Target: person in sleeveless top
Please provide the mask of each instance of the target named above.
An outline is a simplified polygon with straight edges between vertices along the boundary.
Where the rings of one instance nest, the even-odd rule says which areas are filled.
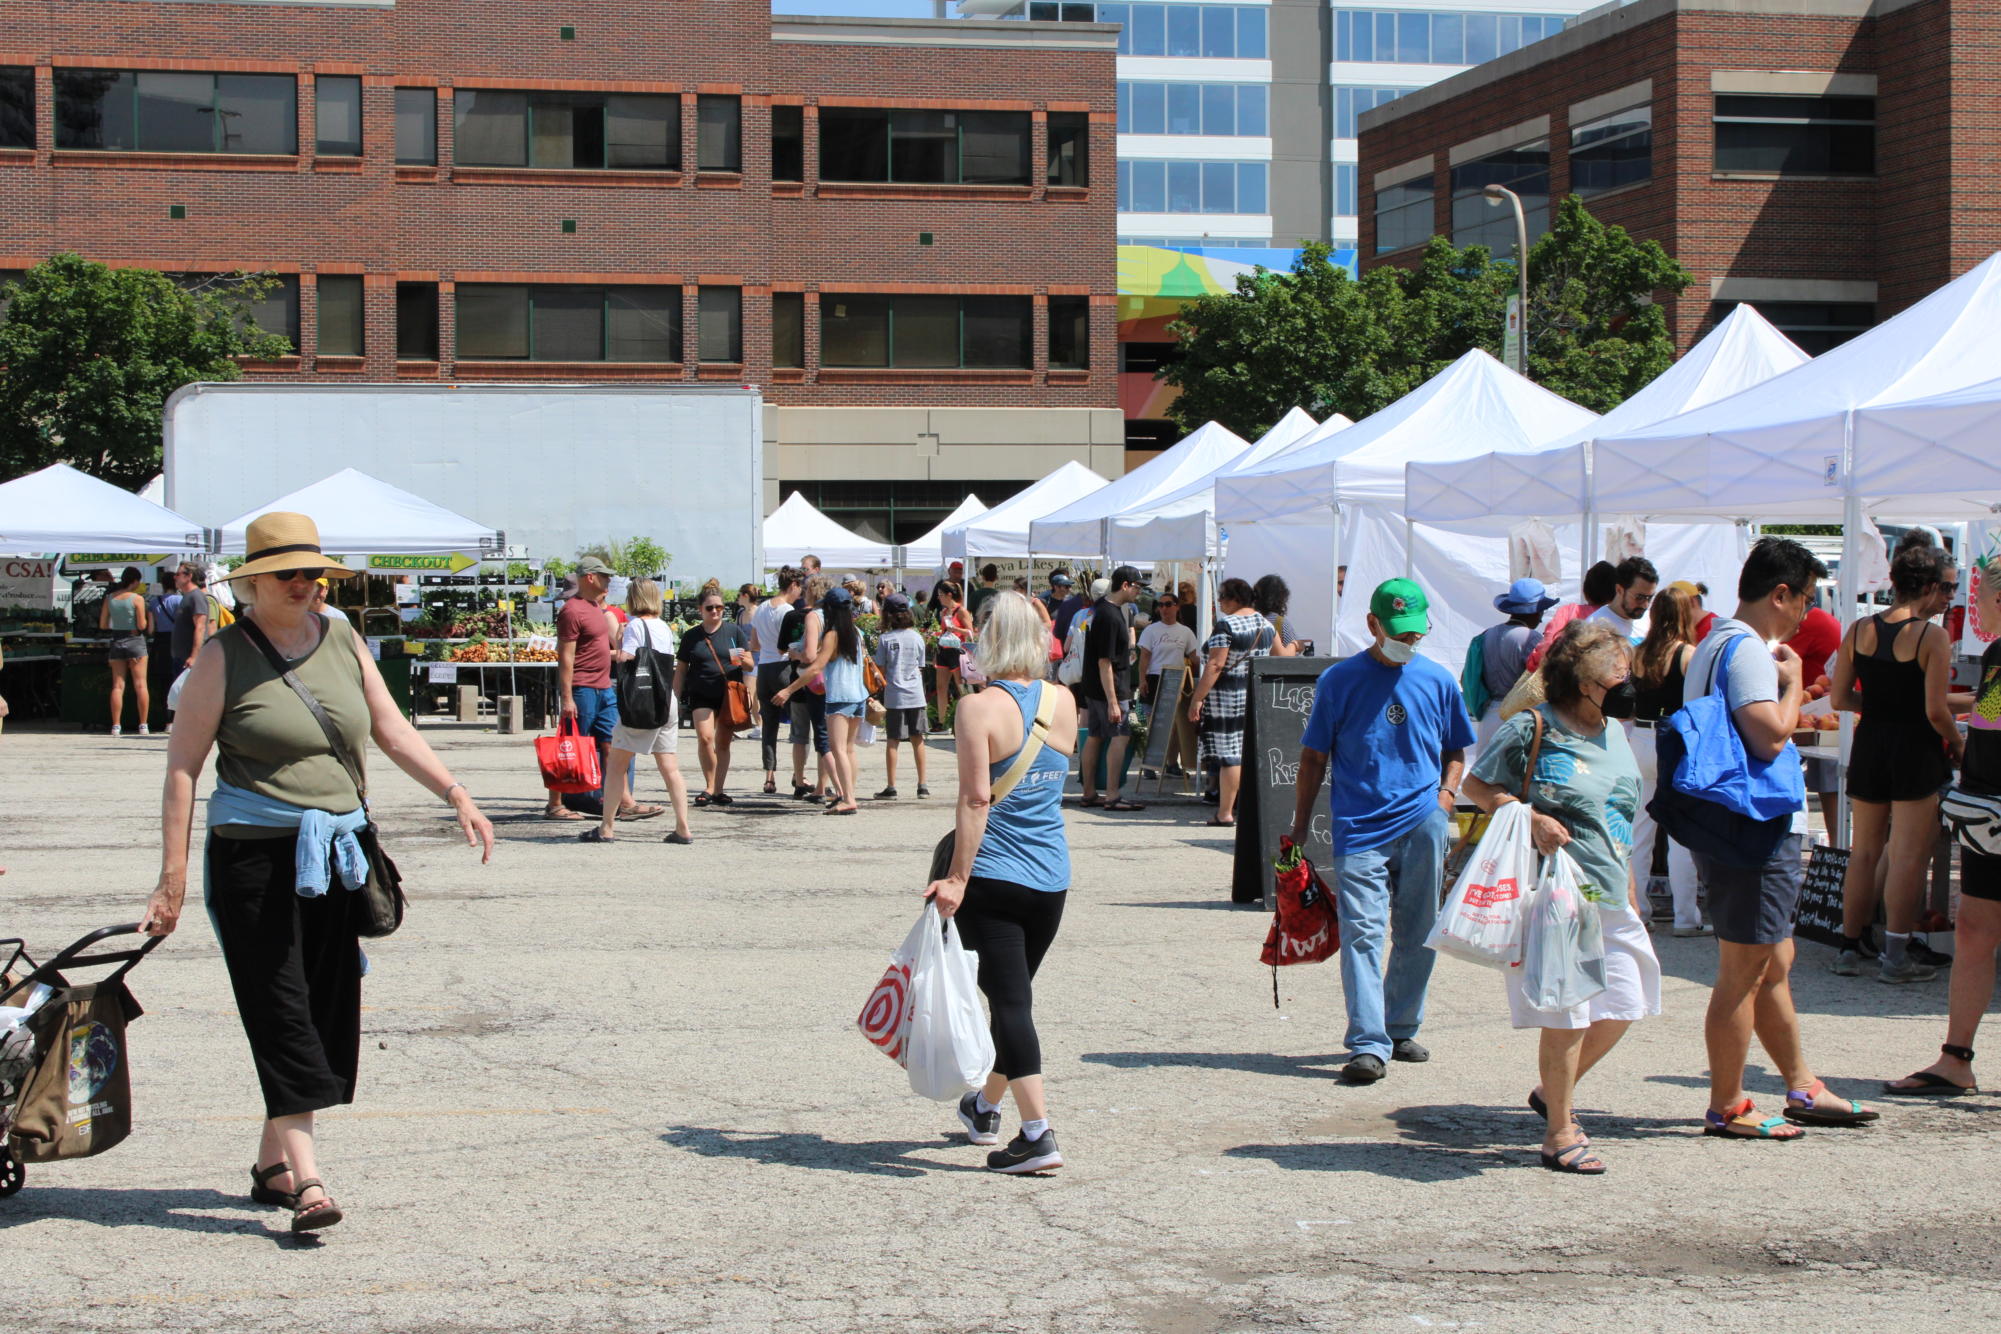
[[[138,736],[149,736],[150,687],[147,675],[148,643],[151,621],[142,573],[136,566],[123,569],[119,584],[99,605],[98,627],[114,635],[108,651],[110,733],[113,737],[122,735],[122,714],[127,681],[131,683],[135,696]]]
[[[1847,774],[1852,820],[1849,860],[1843,887],[1843,945],[1831,969],[1841,976],[1862,972],[1866,936],[1877,911],[1877,868],[1887,843],[1888,865],[1882,895],[1885,917],[1884,946],[1876,978],[1888,984],[1929,980],[1937,970],[1911,957],[1910,933],[1917,928],[1919,905],[1938,827],[1939,794],[1959,762],[1962,744],[1947,698],[1952,668],[1952,644],[1945,630],[1929,620],[1949,607],[1959,581],[1950,556],[1916,531],[1902,543],[1891,565],[1892,609],[1855,622],[1843,639],[1834,664],[1830,692],[1836,708],[1862,714],[1854,733]]]
[[[962,1097],[957,1113],[973,1145],[997,1143],[1001,1100],[1011,1089],[1021,1126],[1012,1142],[988,1155],[989,1168],[1011,1174],[1046,1171],[1063,1165],[1045,1102],[1040,1044],[1032,1013],[1032,981],[1058,930],[1072,877],[1061,797],[1078,731],[1077,707],[1070,691],[1040,679],[1046,669],[1048,636],[1024,594],[997,592],[989,602],[981,642],[981,665],[993,687],[962,700],[955,729],[959,783],[954,854],[947,874],[924,889],[945,918],[956,918],[965,948],[978,954],[978,983],[989,1003],[997,1063],[983,1088]],[[992,789],[1030,740],[1046,694],[1054,703],[1046,734],[1026,771],[998,803],[992,800]]]
[[[1694,654],[1701,609],[1696,598],[1675,584],[1659,591],[1651,606],[1649,631],[1634,654],[1632,677],[1637,693],[1635,713],[1625,729],[1643,782],[1640,803],[1633,822],[1632,871],[1644,897],[1655,860],[1657,843],[1665,840],[1667,877],[1673,914],[1673,934],[1684,938],[1706,934],[1698,898],[1698,878],[1692,854],[1681,844],[1659,837],[1659,827],[1647,808],[1658,788],[1656,731],[1663,720],[1682,707],[1687,667]]]
[[[316,525],[305,515],[272,512],[249,523],[246,562],[230,574],[243,617],[202,645],[182,693],[168,751],[161,871],[140,923],[149,936],[173,933],[183,912],[196,783],[212,747],[217,751],[217,784],[207,803],[209,829],[204,854],[205,897],[263,1092],[266,1114],[250,1198],[293,1209],[291,1231],[310,1233],[343,1218],[321,1181],[314,1143],[314,1112],[353,1101],[359,1059],[362,959],[349,899],[367,873],[356,836],[368,819],[361,793],[312,712],[249,636],[254,624],[323,707],[351,755],[362,765],[369,738],[408,776],[452,806],[467,843],[491,859],[493,827],[393,701],[364,642],[346,621],[310,614],[315,579],[357,574],[320,552]]]

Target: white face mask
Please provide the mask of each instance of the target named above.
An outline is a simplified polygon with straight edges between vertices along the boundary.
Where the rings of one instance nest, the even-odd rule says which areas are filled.
[[[1409,663],[1416,655],[1416,646],[1394,638],[1385,638],[1379,646],[1379,651],[1391,663],[1399,666]]]

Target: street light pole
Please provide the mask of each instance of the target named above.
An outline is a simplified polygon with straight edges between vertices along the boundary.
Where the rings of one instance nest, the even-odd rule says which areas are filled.
[[[1516,341],[1517,361],[1515,368],[1518,374],[1527,377],[1527,340],[1526,329],[1528,309],[1528,246],[1526,220],[1522,202],[1518,194],[1500,185],[1489,184],[1482,193],[1490,205],[1499,206],[1505,203],[1512,205],[1517,231],[1518,315],[1521,325]]]

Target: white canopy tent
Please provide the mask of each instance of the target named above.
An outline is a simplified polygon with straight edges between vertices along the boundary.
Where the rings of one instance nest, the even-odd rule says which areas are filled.
[[[944,535],[947,530],[970,522],[986,512],[988,508],[976,495],[969,494],[944,520],[914,542],[897,550],[897,567],[902,568],[936,570],[945,563],[942,547]]]
[[[1857,410],[1853,427],[1853,484],[1869,509],[1921,513],[1937,521],[1972,520],[1991,522],[2001,511],[2001,379],[1992,379],[1957,390],[1906,402]],[[1941,493],[1941,481],[1953,488]]]
[[[1021,558],[1031,555],[1030,534],[1032,522],[1106,486],[1107,480],[1074,459],[1026,489],[986,511],[972,522],[947,529],[942,543],[944,560],[957,559]]]
[[[26,555],[72,552],[113,552],[155,555],[193,555],[210,549],[203,526],[171,510],[65,464],[59,463],[0,485],[0,553]]]
[[[349,467],[321,481],[272,500],[230,520],[221,528],[221,552],[245,553],[248,524],[267,512],[296,512],[312,518],[319,531],[323,551],[336,554],[436,555],[462,553],[473,556],[498,556],[504,552],[504,534],[358,470]]]
[[[1251,446],[1208,475],[1170,494],[1112,517],[1110,560],[1120,562],[1200,559],[1221,552],[1221,537],[1214,515],[1216,481],[1256,467],[1291,450],[1324,428],[1296,406]],[[1328,419],[1327,428],[1337,430],[1353,424],[1338,412]]]
[[[1069,557],[1104,557],[1110,554],[1112,519],[1179,491],[1208,476],[1249,449],[1251,444],[1214,421],[1208,422],[1145,464],[1066,506],[1031,522],[1030,546],[1036,553]]]
[[[826,572],[893,568],[895,555],[889,545],[872,541],[838,524],[807,501],[802,493],[795,491],[763,521],[764,567],[769,570],[796,564],[807,554],[817,556]]]

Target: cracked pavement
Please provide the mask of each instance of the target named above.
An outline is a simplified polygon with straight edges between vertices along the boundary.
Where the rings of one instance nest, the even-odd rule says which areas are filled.
[[[214,941],[198,911],[130,979],[148,1014],[131,1028],[136,1131],[108,1155],[29,1169],[26,1190],[0,1205],[7,1305],[41,1331],[235,1330],[306,1323],[349,1331],[1078,1331],[1516,1329],[1991,1328],[2001,1321],[1998,1094],[1886,1107],[1878,1126],[1775,1145],[1705,1140],[1701,1020],[1714,943],[1660,937],[1667,1013],[1639,1026],[1580,1090],[1581,1118],[1611,1170],[1593,1181],[1538,1168],[1533,1036],[1510,1031],[1499,978],[1451,959],[1438,962],[1425,1037],[1434,1059],[1359,1090],[1335,1080],[1344,1016],[1333,966],[1285,969],[1278,1011],[1258,955],[1265,915],[1228,906],[1229,849],[1193,803],[1168,800],[1139,815],[1071,814],[1076,886],[1037,989],[1052,1108],[1069,1166],[1046,1179],[996,1178],[964,1141],[949,1104],[925,1103],[854,1029],[854,1015],[915,914],[929,847],[950,819],[945,799],[868,804],[856,820],[744,791],[756,743],[738,743],[737,807],[694,811],[695,847],[662,847],[663,821],[621,825],[615,847],[577,846],[575,825],[546,824],[528,740],[428,725],[425,731],[496,819],[503,841],[488,869],[451,841],[441,808],[376,757],[376,804],[414,897],[404,930],[372,947],[360,1100],[322,1118],[322,1164],[348,1219],[316,1243],[291,1241],[281,1215],[245,1198],[261,1105]],[[0,840],[0,927],[46,955],[94,926],[135,919],[155,869],[161,742],[8,728],[0,747],[11,796]],[[1827,951],[1804,945],[1798,987],[1809,1055],[1836,1092],[1855,1097],[1926,1062],[1942,1036],[1944,981],[1896,989],[1826,974]],[[947,742],[933,747],[933,791],[951,791]],[[881,748],[862,751],[862,791],[880,788]],[[1776,1112],[1778,1081],[1761,1066],[1752,1091]]]

